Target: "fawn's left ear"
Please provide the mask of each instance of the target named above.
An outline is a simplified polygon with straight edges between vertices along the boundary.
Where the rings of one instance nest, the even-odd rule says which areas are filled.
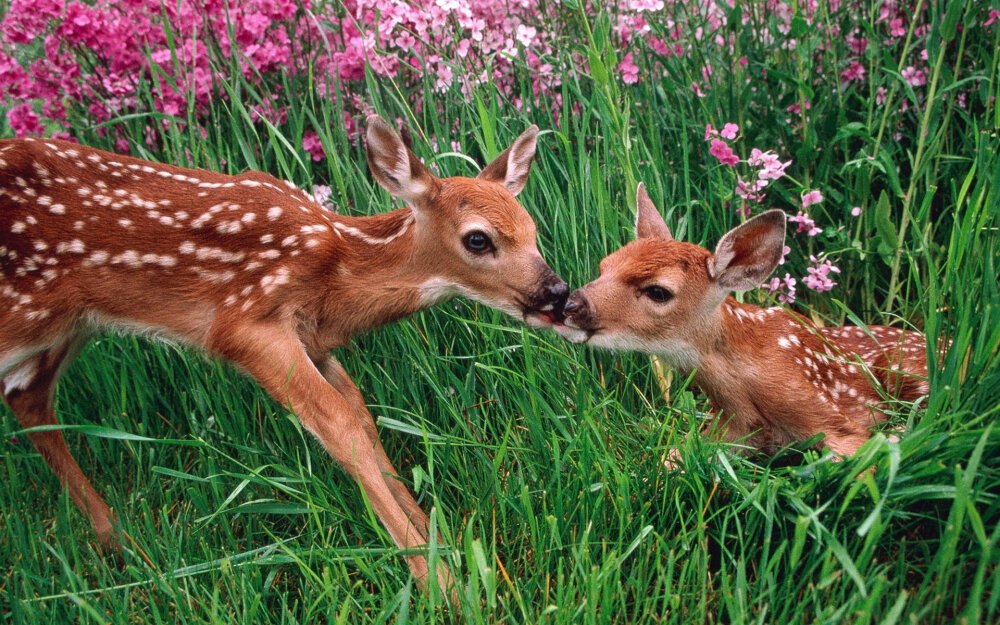
[[[723,236],[717,246],[714,256],[709,259],[707,267],[710,277],[724,290],[746,291],[758,287],[773,271],[781,259],[784,245],[786,214],[781,209],[773,209],[765,212],[736,227]]]
[[[640,182],[637,189],[636,201],[637,207],[635,227],[635,235],[637,239],[646,238],[654,238],[669,241],[674,240],[668,227],[647,193],[644,183]]]
[[[537,139],[539,132],[537,125],[532,125],[519,136],[510,147],[503,152],[481,171],[477,178],[494,182],[504,185],[513,195],[517,195],[525,186],[536,151]]]
[[[376,115],[372,115],[367,118],[366,152],[369,168],[378,183],[393,196],[402,200],[413,207],[422,207],[437,194],[439,183],[435,177],[406,146],[396,131],[382,118]]]

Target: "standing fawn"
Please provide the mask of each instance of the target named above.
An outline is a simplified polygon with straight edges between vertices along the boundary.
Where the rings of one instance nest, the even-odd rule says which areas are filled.
[[[739,303],[727,293],[757,288],[776,267],[782,255],[786,217],[781,210],[769,210],[724,234],[713,254],[700,246],[675,240],[641,183],[637,193],[636,239],[601,261],[599,278],[572,293],[564,306],[565,324],[555,326],[566,339],[604,348],[636,350],[654,354],[681,372],[695,371],[693,380],[710,398],[716,417],[710,425],[730,442],[745,439],[750,446],[770,452],[786,445],[824,432],[826,445],[837,454],[852,455],[869,437],[868,427],[885,419],[883,402],[888,395],[910,402],[928,393],[924,335],[883,326],[818,328],[804,317],[778,307],[766,308]]]
[[[55,425],[54,390],[59,378],[92,334],[110,329],[164,335],[230,360],[255,379],[276,400],[291,411],[364,490],[373,509],[399,549],[413,549],[429,542],[429,521],[397,474],[379,441],[376,426],[357,387],[330,352],[359,333],[412,314],[460,293],[537,326],[552,325],[568,293],[568,286],[549,268],[536,247],[534,222],[514,197],[525,185],[535,153],[538,129],[533,125],[475,178],[435,178],[382,118],[368,118],[367,157],[370,170],[382,187],[411,207],[367,218],[330,213],[294,185],[256,171],[234,176],[157,164],[51,139],[0,140],[0,374],[4,398],[24,428]],[[102,544],[116,546],[113,514],[75,463],[59,430],[31,431],[31,441],[91,521]],[[407,563],[420,584],[426,583],[429,568],[424,556],[411,552]],[[450,572],[442,565],[437,577],[443,591],[450,583]]]

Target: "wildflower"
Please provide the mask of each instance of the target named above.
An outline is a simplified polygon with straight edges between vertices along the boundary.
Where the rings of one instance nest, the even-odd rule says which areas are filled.
[[[709,152],[714,156],[722,163],[731,167],[736,165],[739,161],[737,156],[726,142],[719,139],[713,139],[710,146]]]
[[[808,236],[813,237],[821,233],[822,229],[818,228],[815,224],[814,220],[806,213],[799,211],[797,216],[789,217],[787,221],[798,224],[798,228],[795,232],[806,232]]]
[[[768,283],[768,289],[770,294],[778,293],[777,297],[779,302],[783,304],[789,304],[794,303],[796,290],[795,286],[797,282],[795,278],[791,277],[787,272],[783,278],[775,277]]]
[[[854,59],[847,68],[841,72],[841,85],[852,81],[863,81],[865,76],[866,71],[864,66]]]
[[[832,280],[829,275],[831,272],[836,273],[840,273],[840,269],[834,265],[827,259],[821,262],[814,256],[810,255],[810,260],[815,266],[807,268],[808,275],[803,277],[803,281],[809,288],[819,292],[830,291],[837,283]]]
[[[812,190],[802,195],[801,202],[801,208],[805,209],[813,204],[817,204],[823,201],[823,196],[819,190]]]
[[[747,201],[760,202],[764,199],[765,195],[761,192],[768,184],[768,180],[759,179],[752,182],[747,182],[737,175],[737,183],[736,192],[738,196]]]
[[[303,133],[302,144],[303,149],[311,154],[314,161],[321,161],[325,156],[325,150],[317,133],[311,130],[308,130]]]
[[[330,201],[330,198],[332,194],[332,190],[330,186],[324,185],[313,185],[311,193],[317,204],[333,212],[337,211]]]
[[[988,16],[988,18],[983,24],[984,27],[988,27],[995,22],[1000,18],[1000,11],[996,10],[990,10]]]
[[[622,81],[628,84],[634,84],[638,82],[639,67],[633,62],[633,53],[629,52],[624,57],[618,68],[622,73]]]
[[[711,137],[719,135],[719,131],[712,128],[712,124],[707,124],[706,127],[704,138],[705,141],[710,141]]]
[[[920,86],[926,84],[926,76],[924,71],[917,69],[913,66],[908,66],[902,70],[901,75],[906,82],[912,86]]]
[[[527,47],[533,43],[537,35],[537,29],[533,27],[522,24],[517,26],[516,32],[516,36],[519,42],[525,47]]]
[[[750,157],[747,162],[751,167],[762,167],[757,176],[761,180],[775,180],[784,175],[785,169],[792,163],[789,161],[782,163],[777,155],[771,151],[763,152],[757,148],[752,148]]]
[[[860,216],[862,210],[860,206],[856,206],[852,208],[851,212],[851,216],[856,217]]]
[[[731,139],[735,139],[739,131],[738,125],[731,123],[726,123],[720,133],[723,138],[733,140]]]

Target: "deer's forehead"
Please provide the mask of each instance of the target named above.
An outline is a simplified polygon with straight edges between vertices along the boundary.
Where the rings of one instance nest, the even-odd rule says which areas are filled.
[[[459,223],[470,221],[487,222],[497,233],[512,239],[534,236],[534,222],[525,210],[506,188],[497,183],[467,178],[451,178],[443,181],[439,201],[455,218]]]
[[[631,242],[602,261],[600,268],[602,274],[614,274],[617,281],[633,285],[652,282],[662,279],[674,284],[707,279],[706,262],[710,255],[704,248],[684,242],[649,239],[641,239]]]

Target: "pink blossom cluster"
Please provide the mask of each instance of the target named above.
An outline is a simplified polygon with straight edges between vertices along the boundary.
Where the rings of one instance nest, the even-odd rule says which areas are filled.
[[[831,290],[837,283],[833,281],[829,274],[832,273],[840,273],[840,269],[832,264],[830,260],[826,259],[821,261],[816,257],[810,254],[810,260],[814,265],[807,268],[808,275],[803,278],[803,282],[810,288],[818,292],[823,292]]]
[[[745,202],[737,211],[748,217],[755,206],[760,205],[765,197],[764,190],[769,184],[782,178],[792,161],[782,161],[776,153],[754,147],[745,162],[751,173],[745,179],[742,174],[734,172],[736,182],[734,193]],[[703,138],[706,142],[710,142],[709,153],[724,165],[734,168],[741,162],[732,147],[726,140],[734,141],[739,138],[739,126],[733,123],[725,123],[720,131],[710,124],[706,126]],[[817,189],[803,190],[800,196],[798,213],[788,218],[789,222],[799,225],[796,232],[804,232],[811,238],[824,232],[805,210],[824,202],[823,193]],[[800,280],[808,288],[821,292],[831,290],[836,284],[830,277],[830,273],[839,273],[840,269],[828,259],[819,262],[815,256],[809,255],[813,266],[807,268],[807,275]],[[765,286],[783,305],[795,302],[798,280],[789,273],[782,277],[774,277]],[[783,249],[779,264],[784,265],[792,249],[786,245]],[[861,208],[855,207],[851,211],[852,216],[860,216]]]

